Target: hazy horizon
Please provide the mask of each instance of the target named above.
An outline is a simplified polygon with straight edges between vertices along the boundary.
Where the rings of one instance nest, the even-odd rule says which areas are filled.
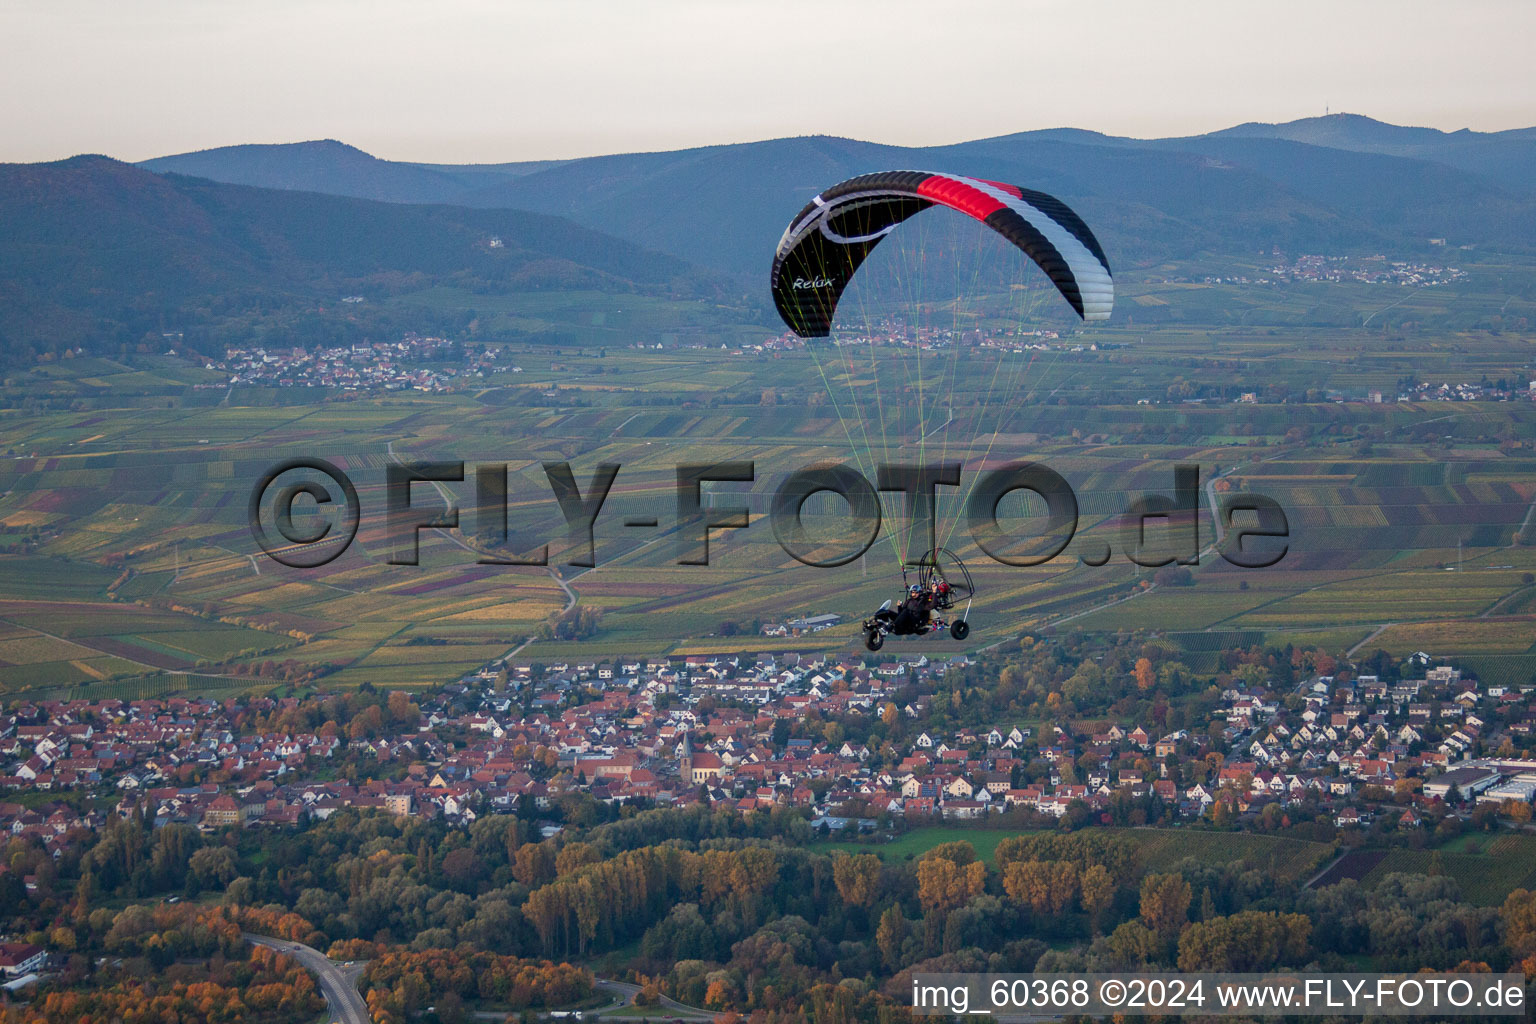
[[[82,150],[37,161],[0,161],[5,162],[49,162],[87,155],[100,155],[129,162],[134,162],[242,146],[279,146],[334,142],[353,147],[379,159],[397,162],[430,165],[492,166],[506,163],[560,161],[596,156],[651,152],[666,152],[768,141],[783,138],[847,138],[863,142],[904,147],[939,146],[958,144],[1018,133],[1059,129],[1099,131],[1089,125],[1053,125],[1018,129],[962,138],[939,138],[923,142],[898,142],[843,133],[824,132],[689,142],[678,146],[656,146],[586,152],[569,155],[532,156],[506,160],[478,159],[472,156],[461,159],[445,160],[419,156],[399,156],[370,149],[346,138],[326,137],[279,139],[246,139],[213,144],[180,151],[127,156],[95,150]],[[1208,128],[1172,136],[1116,136],[1136,140],[1151,140],[1184,136],[1197,136],[1251,122],[1216,123]],[[1404,122],[1384,122],[1406,128],[1427,128],[1445,132],[1454,132],[1465,128]],[[1502,128],[1470,129],[1490,133],[1536,127],[1536,116],[1527,124],[1512,124]],[[1332,116],[1361,116],[1383,122],[1367,112],[1332,110]],[[1268,123],[1281,124],[1323,115],[1300,114]]]
[[[334,138],[395,161],[495,163],[722,144],[796,135],[836,135],[898,145],[931,145],[1062,126],[1142,138],[1199,134],[1249,121],[1281,122],[1343,110],[1406,126],[1493,131],[1536,124],[1536,84],[1521,50],[1536,31],[1536,6],[1520,0],[1482,0],[1452,8],[1426,0],[1362,0],[1346,5],[1300,0],[1283,11],[1220,0],[1188,0],[1162,5],[1106,0],[1091,10],[980,0],[947,9],[942,20],[912,0],[819,4],[804,0],[753,6],[696,0],[573,0],[559,5],[455,0],[429,7],[400,0],[277,1],[256,7],[164,0],[125,5],[99,0],[60,0],[47,5],[13,4],[0,11],[0,26],[15,51],[0,73],[13,102],[0,115],[0,160],[29,162],[97,152],[132,161],[229,145]]]

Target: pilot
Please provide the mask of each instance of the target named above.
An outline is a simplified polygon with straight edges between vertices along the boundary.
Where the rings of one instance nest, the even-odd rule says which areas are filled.
[[[935,602],[935,594],[915,584],[908,588],[908,594],[891,626],[891,632],[898,635],[907,635],[927,632],[931,611]]]

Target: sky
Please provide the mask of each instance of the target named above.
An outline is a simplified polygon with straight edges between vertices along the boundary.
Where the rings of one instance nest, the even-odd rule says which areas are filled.
[[[388,159],[440,162],[496,162],[676,148],[804,134],[835,134],[900,145],[928,145],[1063,125],[1141,137],[1194,134],[1246,121],[1279,121],[1346,110],[1401,124],[1493,130],[1536,125],[1536,79],[1528,58],[1536,22],[1533,0],[992,0],[535,0],[1,0],[0,161],[40,161],[92,151],[132,160],[230,144],[336,138]]]

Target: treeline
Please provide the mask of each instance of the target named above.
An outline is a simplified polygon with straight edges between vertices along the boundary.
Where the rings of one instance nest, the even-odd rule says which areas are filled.
[[[324,946],[325,936],[301,915],[276,905],[200,907],[189,903],[133,904],[121,910],[73,907],[46,935],[33,936],[66,956],[66,968],[45,980],[29,1011],[0,1016],[0,1024],[34,1024],[155,1021],[259,1024],[311,1017],[322,1007],[311,974],[280,952],[246,943],[243,932]],[[588,999],[594,990],[591,972],[568,964],[500,955],[462,945],[452,949],[405,950],[354,939],[333,944],[332,958],[370,960],[364,978],[365,995],[375,1024],[401,1024],[435,1004],[440,1020],[454,1019],[465,1004],[480,1003],[514,1009],[568,1005]]]
[[[888,865],[872,854],[822,856],[802,850],[735,843],[690,852],[672,843],[633,850],[577,868],[532,891],[522,908],[546,953],[591,955],[640,939],[640,956],[663,972],[665,988],[679,1000],[711,1008],[786,1013],[819,985],[855,978],[854,1003],[865,995],[899,1006],[908,972],[936,970],[1031,971],[1062,939],[1107,962],[1219,970],[1305,965],[1311,955],[1308,921],[1303,915],[1219,910],[1251,905],[1272,882],[1256,871],[1211,875],[1190,862],[1202,899],[1194,904],[1194,884],[1178,872],[1141,876],[1134,839],[1091,833],[1013,837],[998,845],[996,867],[988,868],[968,842],[942,843],[912,864]],[[1117,926],[1108,938],[1100,933],[1105,918]]]
[[[313,976],[295,960],[277,951],[244,943],[236,920],[224,910],[164,905],[153,908],[133,906],[116,913],[101,908],[72,928],[60,924],[48,938],[50,946],[69,950],[66,968],[41,982],[30,1004],[0,1006],[0,1024],[269,1024],[314,1018],[325,1006]],[[90,956],[97,953],[112,954],[98,966],[92,966]]]
[[[594,991],[592,972],[566,963],[522,959],[485,952],[462,946],[454,950],[389,951],[369,961],[363,975],[364,994],[374,1024],[400,1024],[419,1015],[427,1006],[434,1006],[439,1020],[460,1019],[465,1003],[479,1001],[516,1010],[570,1005],[589,998]]]
[[[405,691],[380,692],[367,682],[355,689],[312,696],[265,713],[243,708],[234,719],[235,727],[257,732],[308,733],[343,736],[348,739],[373,738],[415,727],[420,719],[420,708]]]
[[[538,633],[539,638],[543,640],[576,640],[587,639],[597,634],[601,627],[602,614],[600,610],[587,606],[575,606],[552,615],[549,620],[540,626]]]
[[[756,927],[784,902],[771,897],[780,886],[801,888],[814,899],[830,882],[827,859],[792,850],[754,846],[696,853],[668,845],[647,847],[584,866],[531,892],[522,909],[547,953],[585,954],[596,948],[611,948],[639,935],[678,902],[698,903],[706,910],[728,913],[746,927]]]

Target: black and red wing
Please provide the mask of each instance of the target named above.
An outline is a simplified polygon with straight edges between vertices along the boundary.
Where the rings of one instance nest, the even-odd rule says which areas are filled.
[[[941,205],[977,219],[1010,241],[1038,264],[1077,313],[1089,322],[1108,319],[1113,305],[1113,284],[1108,262],[1096,238],[1077,214],[1054,196],[1016,186],[960,176],[917,171],[888,171],[854,177],[825,190],[802,209],[786,230],[774,257],[770,283],[777,310],[791,330],[804,337],[827,337],[843,292],[871,250],[904,220],[932,206]]]

